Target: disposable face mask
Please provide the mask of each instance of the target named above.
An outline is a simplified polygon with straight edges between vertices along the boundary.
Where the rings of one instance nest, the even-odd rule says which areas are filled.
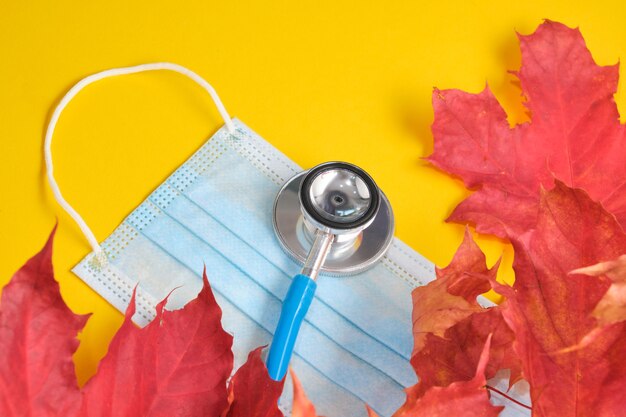
[[[282,301],[293,277],[302,267],[285,255],[274,234],[271,218],[274,200],[283,183],[302,169],[237,119],[231,120],[213,89],[195,73],[174,64],[160,63],[107,71],[85,78],[67,94],[54,112],[46,138],[46,158],[51,185],[57,199],[76,220],[95,250],[72,270],[91,287],[118,309],[124,312],[137,283],[137,312],[132,320],[143,326],[153,318],[155,305],[172,291],[168,304],[169,309],[179,308],[196,296],[202,285],[201,276],[205,266],[216,298],[223,312],[223,327],[234,336],[235,367],[240,366],[253,348],[269,344],[279,316]],[[157,69],[173,70],[189,76],[210,92],[226,124],[127,217],[101,245],[82,219],[63,198],[53,177],[50,147],[54,127],[63,108],[81,88],[104,77]],[[374,268],[355,276],[340,278],[322,276],[315,299],[302,326],[291,363],[320,414],[331,416],[363,416],[365,402],[382,416],[389,416],[404,402],[403,389],[417,382],[409,361],[413,343],[411,327],[411,289],[435,277],[433,265],[396,238],[386,255]],[[279,405],[287,415],[291,409],[291,382],[288,377]]]

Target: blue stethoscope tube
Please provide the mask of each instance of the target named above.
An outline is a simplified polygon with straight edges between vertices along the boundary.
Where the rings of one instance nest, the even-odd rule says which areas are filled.
[[[301,273],[294,277],[284,300],[280,316],[266,362],[267,367],[271,378],[278,381],[283,379],[287,370],[299,330],[313,299],[317,285],[315,280],[329,252],[335,236],[329,232],[318,231],[308,256],[303,266]]]
[[[294,278],[285,298],[278,323],[266,362],[270,377],[274,380],[278,381],[283,379],[287,371],[294,346],[299,330],[314,297],[317,284],[314,280],[307,276],[302,274],[298,274]]]

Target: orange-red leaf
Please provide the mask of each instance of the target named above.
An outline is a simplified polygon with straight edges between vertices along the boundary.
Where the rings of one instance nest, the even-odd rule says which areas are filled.
[[[432,387],[427,390],[424,395],[415,402],[410,409],[404,410],[403,414],[397,414],[398,416],[415,417],[447,417],[452,416],[475,417],[494,417],[498,416],[503,407],[497,407],[492,405],[489,400],[489,394],[486,389],[485,369],[489,359],[489,354],[491,337],[489,335],[481,352],[478,364],[473,377],[468,381],[455,382],[446,387]]]
[[[307,397],[300,381],[297,377],[294,371],[290,368],[290,374],[292,379],[293,389],[293,401],[292,412],[291,417],[317,417],[316,411],[314,406]]]
[[[443,337],[428,335],[424,349],[413,356],[411,363],[419,377],[419,382],[414,393],[418,398],[426,390],[432,386],[445,387],[456,381],[468,381],[473,377],[485,342],[489,334],[493,334],[491,346],[490,358],[485,370],[486,378],[493,378],[499,370],[506,369],[511,370],[511,385],[521,378],[521,365],[517,356],[513,351],[512,345],[516,337],[504,320],[499,307],[486,309],[483,313],[475,314],[460,322],[448,330]]]
[[[368,417],[379,417],[377,413],[370,407],[367,405],[366,404],[366,409]]]
[[[490,279],[494,278],[497,271],[497,264],[493,269],[486,268],[484,255],[472,239],[467,229],[464,240],[448,267],[436,270],[437,279],[424,286],[415,288],[412,293],[413,303],[413,325],[414,343],[413,356],[423,349],[428,334],[443,337],[447,329],[473,314],[485,310],[476,302],[476,297],[490,289]]]
[[[41,251],[27,262],[13,277],[10,282],[3,290],[0,302],[0,415],[4,417],[20,417],[24,416],[53,417],[70,415],[81,400],[74,371],[72,356],[78,346],[77,333],[81,331],[88,317],[72,313],[62,300],[58,284],[54,278],[52,264],[52,246],[55,230],[53,230],[46,244]]]
[[[414,409],[416,401],[431,387],[446,387],[456,382],[473,380],[487,339],[491,336],[491,345],[490,359],[485,366],[485,371],[488,378],[492,377],[501,369],[511,369],[512,380],[519,379],[521,366],[517,357],[512,351],[513,333],[503,319],[499,307],[483,308],[477,303],[476,297],[491,288],[491,281],[495,280],[497,265],[491,268],[487,268],[485,256],[466,229],[465,236],[451,263],[445,268],[436,270],[437,279],[423,287],[419,287],[413,291],[415,345],[411,361],[419,380],[416,385],[407,389],[407,401],[395,415],[400,416]]]

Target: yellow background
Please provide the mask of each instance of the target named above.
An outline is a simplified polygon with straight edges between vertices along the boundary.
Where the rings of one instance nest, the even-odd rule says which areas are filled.
[[[419,159],[433,151],[430,127],[433,117],[430,99],[433,86],[479,92],[487,81],[515,123],[526,120],[516,84],[506,70],[519,68],[520,56],[515,31],[530,34],[545,17],[580,27],[597,62],[610,65],[626,55],[626,8],[618,1],[500,2],[496,1],[360,2],[140,1],[2,1],[0,7],[0,184],[0,285],[4,285],[25,260],[41,248],[57,217],[60,225],[55,245],[54,262],[63,295],[74,312],[94,312],[81,337],[82,343],[76,355],[77,370],[81,384],[92,374],[123,317],[69,271],[90,249],[74,224],[56,205],[44,179],[42,155],[43,133],[52,108],[70,85],[94,71],[146,62],[166,60],[184,64],[204,76],[215,86],[231,114],[238,117],[305,168],[327,160],[347,160],[367,168],[390,198],[397,217],[397,236],[437,264],[446,265],[462,238],[463,226],[443,223],[453,207],[467,194],[460,182],[440,173]],[[101,241],[118,223],[223,123],[204,92],[182,76],[160,72],[107,80],[87,89],[68,108],[60,122],[53,147],[57,178],[66,197],[84,217]],[[503,278],[511,280],[512,251],[497,240],[481,237],[479,241],[493,264],[504,250]],[[617,95],[620,110],[626,107],[623,93]]]

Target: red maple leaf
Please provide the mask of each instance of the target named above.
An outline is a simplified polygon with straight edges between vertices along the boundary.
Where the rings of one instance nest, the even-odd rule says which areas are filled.
[[[138,328],[130,321],[135,311],[134,296],[129,305],[124,322],[112,341],[107,354],[101,362],[96,375],[79,391],[71,357],[78,346],[76,335],[83,327],[88,317],[73,314],[63,302],[54,277],[51,260],[54,230],[44,248],[18,271],[3,291],[0,308],[0,416],[5,417],[79,417],[110,416],[121,417],[192,416],[207,417],[211,416],[282,417],[277,405],[283,383],[272,381],[260,356],[260,348],[251,353],[249,359],[235,374],[227,388],[227,381],[233,367],[232,338],[221,326],[221,311],[215,300],[205,273],[203,288],[197,298],[180,310],[165,311],[165,300],[158,305],[156,318],[144,328]]]
[[[213,414],[217,415],[228,406],[226,381],[233,367],[232,338],[221,326],[221,312],[213,296],[205,274],[204,285],[199,295],[182,309],[175,311],[164,311],[166,299],[157,306],[155,319],[144,328],[137,328],[131,320],[135,312],[134,296],[126,312],[125,320],[110,344],[108,353],[101,362],[95,376],[89,380],[83,390],[84,399],[78,417],[133,416],[194,416],[203,417]]]
[[[53,277],[51,253],[55,227],[42,251],[29,260],[13,277],[10,283],[3,289],[0,304],[0,415],[4,417],[20,417],[24,416],[51,417],[70,415],[80,402],[79,388],[76,381],[72,356],[79,344],[76,335],[84,326],[88,317],[73,314],[62,300],[58,285]]]
[[[548,20],[529,36],[519,35],[522,55],[522,65],[518,75],[532,121],[510,128],[504,111],[488,88],[476,95],[457,90],[433,91],[435,118],[432,129],[434,137],[434,152],[428,159],[442,170],[461,177],[467,187],[479,189],[455,209],[448,220],[475,223],[478,231],[503,237],[520,235],[536,223],[540,187],[552,188],[555,177],[572,187],[585,189],[591,197],[616,216],[622,227],[626,224],[626,129],[619,122],[619,115],[613,98],[618,83],[618,65],[604,67],[596,65],[579,31]]]
[[[503,316],[516,336],[514,347],[522,362],[524,376],[530,384],[534,416],[621,416],[626,414],[624,391],[626,384],[626,362],[622,359],[626,347],[626,324],[622,322],[611,326],[580,349],[569,349],[579,344],[584,337],[599,325],[591,314],[611,283],[608,279],[567,274],[574,269],[616,257],[626,251],[626,236],[616,220],[582,190],[571,189],[558,181],[553,191],[542,191],[536,225],[528,232],[512,240],[516,255],[514,265],[516,279],[513,288],[499,284],[496,290],[508,298],[502,309]]]

